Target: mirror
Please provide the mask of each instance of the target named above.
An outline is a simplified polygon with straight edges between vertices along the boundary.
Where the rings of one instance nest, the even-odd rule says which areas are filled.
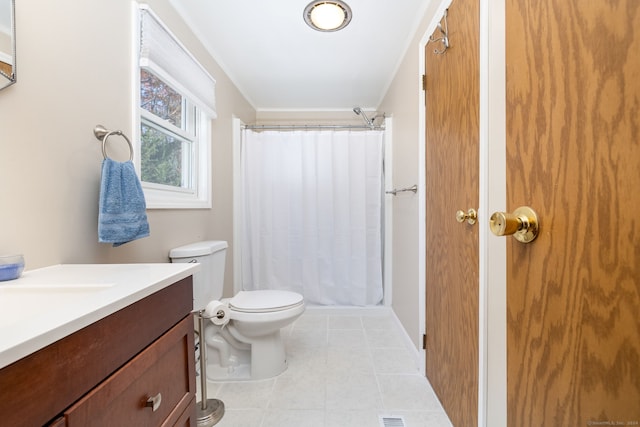
[[[0,89],[4,88],[16,82],[15,28],[14,0],[0,0]]]

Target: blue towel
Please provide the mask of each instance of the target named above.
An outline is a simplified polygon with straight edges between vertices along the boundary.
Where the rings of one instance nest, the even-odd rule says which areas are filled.
[[[135,171],[132,161],[120,162],[107,158],[103,160],[99,207],[98,230],[99,242],[112,243],[116,247],[129,242],[133,240],[149,236],[149,227],[146,212],[146,205],[142,188]]]

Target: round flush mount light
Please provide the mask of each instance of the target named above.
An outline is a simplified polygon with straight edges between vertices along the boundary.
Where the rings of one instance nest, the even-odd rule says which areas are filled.
[[[303,16],[306,23],[312,28],[318,31],[327,32],[337,31],[347,26],[351,20],[352,14],[350,7],[345,2],[338,0],[332,1],[313,1],[305,8]]]

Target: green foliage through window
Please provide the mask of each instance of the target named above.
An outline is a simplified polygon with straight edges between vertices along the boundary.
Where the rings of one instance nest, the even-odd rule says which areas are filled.
[[[190,184],[191,149],[192,141],[185,139],[184,135],[191,134],[188,128],[189,122],[186,118],[186,101],[182,94],[151,72],[145,69],[140,69],[140,107],[151,114],[141,120],[141,179],[145,182],[183,188],[188,188]]]
[[[141,177],[143,181],[147,182],[179,187],[183,187],[182,178],[182,167],[183,145],[182,141],[169,135],[162,133],[151,127],[143,123],[141,126]]]

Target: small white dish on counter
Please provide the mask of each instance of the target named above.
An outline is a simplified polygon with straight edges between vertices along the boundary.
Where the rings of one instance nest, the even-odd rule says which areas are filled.
[[[193,274],[201,267],[197,264],[180,264],[159,263],[155,264],[64,264],[24,272],[20,278],[7,282],[0,282],[0,369],[78,330]]]

